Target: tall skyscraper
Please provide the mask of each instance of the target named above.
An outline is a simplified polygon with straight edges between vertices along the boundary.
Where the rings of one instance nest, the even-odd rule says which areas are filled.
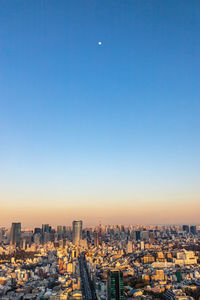
[[[149,239],[149,231],[145,230],[144,229],[141,233],[141,239],[145,241],[148,241]]]
[[[109,270],[107,276],[107,299],[110,300],[123,300],[124,298],[123,278],[123,272],[119,270]]]
[[[42,224],[42,242],[45,243],[49,242],[50,240],[51,226],[48,224]]]
[[[183,225],[183,231],[186,231],[184,232],[189,233],[189,225]]]
[[[141,238],[141,232],[142,231],[139,230],[135,231],[135,236],[136,240],[140,240]]]
[[[94,233],[94,245],[95,247],[99,247],[99,234],[96,230]]]
[[[74,245],[79,245],[82,238],[82,221],[73,221],[72,225],[73,227],[72,237],[72,241]]]
[[[58,227],[57,225],[57,232],[58,240],[62,239],[63,235],[63,226],[59,225]]]
[[[0,245],[2,243],[3,237],[3,228],[0,228]]]
[[[51,226],[48,224],[42,224],[42,233],[44,234],[46,232],[50,233],[51,231]]]
[[[196,227],[197,226],[194,225],[190,226],[190,230],[191,234],[196,235],[197,233]]]
[[[12,223],[10,235],[10,244],[13,245],[19,246],[20,245],[21,231],[21,223]]]

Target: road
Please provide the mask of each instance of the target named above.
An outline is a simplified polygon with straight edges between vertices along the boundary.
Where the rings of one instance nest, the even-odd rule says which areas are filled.
[[[84,254],[80,254],[79,259],[79,265],[80,271],[81,283],[83,295],[85,300],[97,300],[97,298],[93,281],[91,279],[88,270],[86,261],[85,256]]]

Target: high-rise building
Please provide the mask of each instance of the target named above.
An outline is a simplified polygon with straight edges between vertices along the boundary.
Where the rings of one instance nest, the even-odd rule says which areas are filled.
[[[196,227],[197,226],[194,225],[190,226],[190,230],[191,234],[196,235],[197,233]]]
[[[137,230],[136,232],[135,230],[135,238],[136,240],[140,240],[141,238],[141,231]]]
[[[189,225],[183,225],[183,231],[186,231],[184,232],[189,233]]]
[[[60,240],[63,236],[63,226],[59,225],[58,227],[57,225],[57,231],[58,239]]]
[[[141,239],[145,241],[149,240],[149,231],[145,230],[144,229],[141,233]]]
[[[62,235],[63,231],[63,226],[59,225],[57,227],[57,233],[61,235]]]
[[[74,245],[79,245],[82,238],[82,221],[73,221],[72,225],[73,227],[72,237],[72,241]]]
[[[119,270],[109,270],[107,274],[107,299],[110,300],[123,300],[124,298],[123,278],[123,272]]]
[[[34,228],[34,234],[39,234],[37,233],[41,234],[41,228]]]
[[[42,224],[42,233],[44,234],[46,232],[50,233],[51,231],[51,226],[48,224]]]
[[[21,223],[12,223],[10,235],[10,244],[13,245],[19,246],[20,245],[21,231]]]
[[[94,245],[95,247],[99,247],[99,234],[96,230],[94,233]]]
[[[50,240],[51,226],[48,224],[42,224],[42,242],[45,243],[49,242]]]
[[[133,252],[133,246],[131,241],[128,241],[126,247],[126,254],[129,254]]]
[[[0,245],[2,243],[3,239],[3,228],[0,228]]]

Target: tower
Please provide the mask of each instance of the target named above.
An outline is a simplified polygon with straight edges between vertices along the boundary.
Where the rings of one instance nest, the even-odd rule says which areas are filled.
[[[187,233],[189,233],[189,225],[183,225],[183,231]]]
[[[95,247],[99,247],[99,234],[96,230],[94,233],[94,245]]]
[[[194,225],[190,226],[190,230],[191,234],[196,235],[197,233],[196,227],[197,226]]]
[[[21,234],[21,223],[12,223],[10,235],[10,244],[12,245],[19,246],[20,242]]]
[[[74,245],[79,245],[82,238],[82,221],[73,221],[72,225],[73,227],[72,237],[72,241]]]
[[[109,270],[107,274],[107,299],[110,300],[123,300],[124,298],[123,280],[123,272],[119,270]]]

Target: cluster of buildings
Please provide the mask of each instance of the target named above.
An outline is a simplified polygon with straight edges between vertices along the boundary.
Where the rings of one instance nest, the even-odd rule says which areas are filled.
[[[73,221],[72,226],[58,226],[54,229],[48,224],[43,224],[41,228],[26,230],[21,228],[21,223],[12,223],[11,229],[0,228],[0,299],[22,300],[31,299],[49,299],[53,300],[62,299],[114,300],[119,299],[199,299],[200,295],[200,228],[193,225],[173,226],[126,226],[121,225],[111,226],[83,227],[82,221]]]

